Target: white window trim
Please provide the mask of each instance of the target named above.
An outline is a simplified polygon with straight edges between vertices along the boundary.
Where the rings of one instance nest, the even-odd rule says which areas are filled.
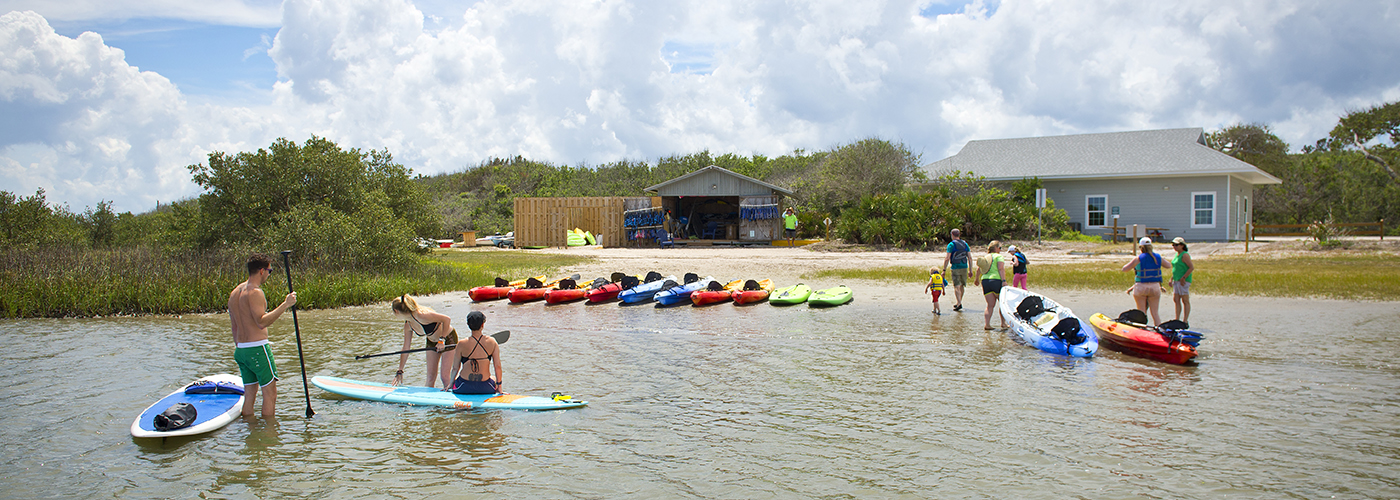
[[[1211,191],[1207,192],[1192,192],[1189,201],[1189,215],[1190,227],[1194,229],[1199,228],[1215,228],[1217,224],[1220,207],[1218,195],[1216,191]],[[1196,224],[1196,215],[1195,198],[1199,195],[1209,195],[1212,197],[1211,220],[1211,224]]]
[[[1099,228],[1108,227],[1108,222],[1111,217],[1110,209],[1108,205],[1108,195],[1104,194],[1094,194],[1085,196],[1085,228]],[[1104,206],[1102,211],[1104,215],[1104,224],[1100,225],[1091,225],[1090,221],[1088,205],[1088,200],[1095,197],[1100,197],[1104,199]]]

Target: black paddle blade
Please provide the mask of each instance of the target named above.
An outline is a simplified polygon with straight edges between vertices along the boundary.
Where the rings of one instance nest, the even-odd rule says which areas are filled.
[[[496,340],[498,344],[504,344],[509,340],[511,331],[505,330],[491,334],[491,337]]]

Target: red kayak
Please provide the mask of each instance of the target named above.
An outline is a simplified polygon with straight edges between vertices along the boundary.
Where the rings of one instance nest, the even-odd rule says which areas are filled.
[[[473,288],[469,290],[469,297],[474,301],[481,301],[496,300],[506,298],[513,287],[487,286],[482,286]]]
[[[516,288],[510,291],[507,297],[510,302],[515,303],[522,303],[540,300],[545,298],[545,295],[548,290],[559,288],[561,283],[569,283],[568,288],[573,288],[574,280],[578,279],[578,275],[574,275],[569,277],[557,279],[547,283],[541,283],[532,277],[523,288]]]
[[[624,289],[622,283],[608,283],[608,284],[586,291],[586,299],[591,303],[601,303],[616,300],[618,296]]]
[[[1101,314],[1094,314],[1089,321],[1098,333],[1103,346],[1132,355],[1177,364],[1185,364],[1197,355],[1196,347],[1184,342],[1169,340],[1163,335],[1149,326],[1120,322]]]
[[[473,288],[469,290],[469,297],[474,301],[482,301],[495,300],[507,298],[510,291],[515,288],[525,286],[530,278],[508,282],[503,279],[498,277],[495,281],[494,286],[482,286]],[[544,279],[544,276],[537,276],[532,279],[540,280]]]
[[[700,306],[718,303],[730,300],[732,292],[742,287],[745,280],[734,280],[716,290],[712,289],[695,291],[690,296],[693,306]],[[716,286],[719,282],[713,282]]]
[[[731,291],[731,297],[735,304],[739,305],[757,303],[768,299],[774,286],[770,279],[766,279],[756,282],[750,280],[746,282],[743,289]]]
[[[577,288],[572,289],[553,289],[545,291],[544,298],[547,304],[557,304],[570,302],[585,299],[588,289]]]

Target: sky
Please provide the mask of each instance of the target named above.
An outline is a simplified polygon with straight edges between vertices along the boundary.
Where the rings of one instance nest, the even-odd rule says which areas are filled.
[[[316,134],[348,148],[389,151],[398,162],[424,175],[461,171],[493,157],[516,157],[575,166],[709,152],[777,156],[799,150],[825,150],[873,136],[902,143],[929,163],[950,156],[971,140],[1188,127],[1215,130],[1238,123],[1264,123],[1296,150],[1323,138],[1347,112],[1400,99],[1400,1],[1316,0],[1131,2],[1100,0],[812,0],[808,1],[438,0],[0,0],[0,189],[23,197],[43,188],[49,201],[79,211],[107,200],[119,212],[139,212],[202,193],[186,167],[205,162],[211,152],[255,151],[282,137],[301,143]]]

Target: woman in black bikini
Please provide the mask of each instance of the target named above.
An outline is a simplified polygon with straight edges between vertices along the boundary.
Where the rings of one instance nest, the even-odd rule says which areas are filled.
[[[450,387],[451,362],[457,357],[450,352],[458,342],[458,337],[451,325],[450,317],[423,306],[419,306],[413,298],[403,295],[391,301],[392,311],[395,316],[404,321],[404,337],[403,350],[411,349],[413,338],[417,336],[426,338],[426,344],[427,372],[426,387],[433,387],[435,379],[441,378],[444,387]],[[398,370],[390,385],[398,386],[402,384],[405,365],[408,357],[406,353],[401,355]]]
[[[472,334],[460,344],[456,357],[458,362],[454,364],[453,375],[452,392],[462,394],[494,394],[503,392],[502,385],[502,362],[498,342],[492,337],[483,335],[482,330],[485,320],[484,314],[478,311],[474,311],[468,315],[467,322]],[[494,378],[489,372],[494,367]]]

